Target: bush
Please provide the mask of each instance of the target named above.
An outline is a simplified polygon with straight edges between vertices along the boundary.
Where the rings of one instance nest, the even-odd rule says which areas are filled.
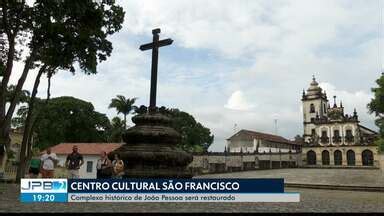
[[[377,146],[378,144],[379,150],[380,153],[384,153],[384,138],[382,138],[378,139],[375,143]]]

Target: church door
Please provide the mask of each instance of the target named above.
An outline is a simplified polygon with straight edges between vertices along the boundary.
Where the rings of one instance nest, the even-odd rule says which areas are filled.
[[[348,166],[355,166],[355,154],[353,150],[348,150],[347,153],[347,162]]]
[[[325,149],[322,153],[322,165],[330,165],[330,159],[329,152],[326,150]]]
[[[337,165],[342,165],[342,152],[340,150],[336,150],[334,153],[334,164]]]
[[[373,166],[373,155],[372,151],[368,150],[364,150],[362,153],[362,162],[363,166]]]
[[[316,165],[316,153],[313,151],[311,150],[307,152],[307,164],[310,165]]]

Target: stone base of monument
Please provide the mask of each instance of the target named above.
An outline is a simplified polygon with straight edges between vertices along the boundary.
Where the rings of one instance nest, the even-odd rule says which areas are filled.
[[[113,155],[117,153],[124,162],[125,164],[125,171],[124,178],[192,178],[192,173],[185,168],[192,162],[193,156],[178,148],[176,144],[180,143],[181,137],[179,133],[170,126],[171,122],[171,119],[165,115],[155,111],[150,113],[140,114],[133,117],[132,120],[135,124],[135,126],[128,129],[123,135],[124,145],[109,154],[109,158],[113,159]]]

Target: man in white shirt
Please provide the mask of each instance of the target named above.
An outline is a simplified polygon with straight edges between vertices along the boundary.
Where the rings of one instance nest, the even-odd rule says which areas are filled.
[[[42,175],[42,178],[53,178],[54,174],[54,169],[55,165],[58,161],[58,156],[57,158],[56,154],[51,152],[51,148],[49,148],[45,151],[47,152],[41,156],[41,166],[40,171]]]

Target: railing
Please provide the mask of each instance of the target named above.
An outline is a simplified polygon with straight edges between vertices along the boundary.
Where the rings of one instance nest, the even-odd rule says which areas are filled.
[[[332,137],[333,143],[341,143],[341,137],[339,136],[335,136],[337,137]]]
[[[346,136],[345,139],[346,142],[354,142],[354,136]]]
[[[3,178],[8,179],[15,179],[16,177],[17,169],[17,165],[9,164],[8,164],[5,166]]]
[[[324,144],[325,143],[329,143],[329,137],[320,137],[320,142]]]

